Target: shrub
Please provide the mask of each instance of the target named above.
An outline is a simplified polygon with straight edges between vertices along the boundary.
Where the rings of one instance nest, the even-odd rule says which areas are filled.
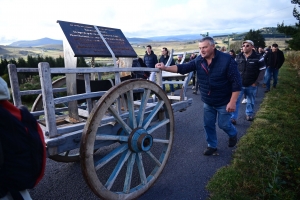
[[[300,51],[290,51],[288,52],[287,52],[285,56],[286,60],[285,61],[287,64],[288,65],[293,67],[297,69],[298,71],[298,75],[300,72],[299,73],[300,69]]]

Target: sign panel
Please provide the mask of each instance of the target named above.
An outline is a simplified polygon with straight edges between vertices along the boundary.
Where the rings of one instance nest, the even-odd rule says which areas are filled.
[[[61,21],[57,21],[61,27],[76,57],[112,57],[111,53],[93,25],[82,24],[70,22]],[[112,28],[97,26],[98,29],[111,49],[115,55],[115,57],[137,57],[136,53],[120,29],[116,29]]]

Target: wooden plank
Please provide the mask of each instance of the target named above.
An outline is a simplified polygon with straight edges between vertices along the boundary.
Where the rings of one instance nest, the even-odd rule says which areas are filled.
[[[52,83],[49,64],[45,62],[42,62],[38,64],[38,66],[40,79],[42,91],[43,104],[44,108],[46,124],[46,131],[50,138],[58,136],[57,135],[57,131],[55,119],[55,107],[52,90]]]
[[[17,72],[34,72],[38,73],[38,71],[39,73],[38,68],[17,68]]]
[[[88,74],[84,74],[85,85],[85,89],[86,93],[90,93],[91,92],[90,79],[90,75]],[[89,99],[86,99],[88,112],[89,113],[91,112],[93,107],[91,98],[87,98]]]
[[[82,73],[80,74],[89,73],[95,73],[114,72],[123,72],[142,71],[157,72],[161,71],[160,69],[156,68],[135,67],[133,69],[132,67],[128,68],[124,68],[108,67],[90,68],[84,68],[80,67],[76,68],[66,68],[57,67],[53,68],[50,68],[51,74],[63,74]],[[17,71],[20,72],[36,72],[37,70],[38,69],[28,68],[17,68]]]
[[[42,92],[41,88],[40,90],[32,90],[20,91],[20,95],[22,96],[26,95],[41,94]],[[67,88],[53,88],[53,93],[62,92],[66,92],[67,90]]]
[[[15,106],[19,106],[22,105],[21,98],[20,90],[19,85],[17,73],[17,69],[15,65],[13,64],[8,64],[8,69],[9,75],[11,86],[12,95],[14,104]]]
[[[147,68],[143,67],[125,68],[107,67],[91,68],[82,68],[78,67],[80,68],[71,68],[73,69],[67,68],[51,68],[51,73],[55,74],[64,73],[62,74],[77,73],[87,73],[102,72],[100,73],[109,72],[125,72],[138,71],[142,71],[157,72],[161,71],[160,69],[156,68]]]
[[[100,100],[100,97],[104,95],[107,91],[101,91],[97,92],[85,93],[73,95],[62,97],[56,98],[54,99],[54,103],[57,104],[73,101],[84,99],[90,98],[99,97]],[[76,110],[77,108],[79,106],[76,106]]]

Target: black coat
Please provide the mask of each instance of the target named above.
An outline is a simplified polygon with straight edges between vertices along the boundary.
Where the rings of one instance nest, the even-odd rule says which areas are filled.
[[[281,67],[283,64],[285,60],[285,59],[284,55],[282,51],[278,49],[277,52],[274,53],[271,51],[268,52],[265,58],[265,60],[267,67],[275,68],[277,69],[281,68]]]
[[[150,56],[146,51],[146,54],[144,56],[144,63],[145,63],[147,67],[151,68],[155,68],[155,66],[158,62],[157,56],[155,55],[153,51],[152,50]]]
[[[261,69],[262,70],[265,66],[265,64],[263,59],[262,56],[261,56],[254,51],[252,49],[252,54],[246,59],[243,53],[238,54],[236,58],[236,62],[238,63],[238,69],[241,75],[242,79],[242,85],[245,87],[247,87],[255,83],[259,75]]]
[[[159,60],[160,64],[161,62],[164,63],[166,66],[167,61],[169,60],[170,56],[167,56],[165,57],[162,55]],[[175,65],[174,59],[173,58],[170,64],[170,66]]]

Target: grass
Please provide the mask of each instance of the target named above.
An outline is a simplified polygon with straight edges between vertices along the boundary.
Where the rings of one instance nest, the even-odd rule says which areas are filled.
[[[299,151],[300,147],[300,81],[299,72],[296,67],[289,65],[284,65],[280,70],[278,87],[272,90],[267,94],[256,115],[255,120],[239,142],[231,164],[220,169],[212,178],[208,183],[207,188],[211,195],[210,200],[228,200],[234,199],[238,200],[269,199],[285,199],[292,200],[300,199],[300,155]],[[300,55],[298,51],[298,64],[300,61]]]

